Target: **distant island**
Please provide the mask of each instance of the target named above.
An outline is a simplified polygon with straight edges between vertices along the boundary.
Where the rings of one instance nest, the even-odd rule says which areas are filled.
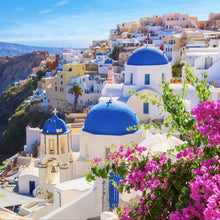
[[[34,51],[48,51],[48,53],[52,56],[56,54],[60,54],[64,48],[52,47],[44,47],[30,46],[19,44],[10,43],[4,42],[0,42],[0,57],[8,56],[9,57],[18,56],[26,53],[30,53]],[[76,49],[85,50],[82,48],[78,48]]]

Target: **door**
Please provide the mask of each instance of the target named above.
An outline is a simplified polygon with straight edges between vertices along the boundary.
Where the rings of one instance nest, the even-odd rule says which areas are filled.
[[[33,194],[33,192],[35,188],[35,181],[29,181],[29,192],[32,196]]]
[[[211,65],[212,67],[212,58],[211,57],[207,57],[205,60],[205,69],[208,69]]]

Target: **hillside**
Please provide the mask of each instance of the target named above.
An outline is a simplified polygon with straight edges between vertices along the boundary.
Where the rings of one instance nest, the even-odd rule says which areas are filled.
[[[34,127],[42,127],[44,123],[51,115],[47,113],[47,109],[44,113],[42,109],[39,112],[39,107],[33,107],[40,104],[36,100],[31,102],[30,104],[24,104],[25,102],[37,87],[37,83],[46,72],[46,70],[42,72],[38,71],[37,76],[32,79],[28,80],[28,82],[22,86],[16,89],[13,87],[8,86],[6,90],[2,94],[0,98],[0,153],[15,153],[20,150],[20,149],[25,143],[25,129],[27,125]]]
[[[12,58],[6,57],[6,61],[5,59],[4,62],[0,62],[0,97],[2,92],[6,89],[8,85],[13,85],[14,82],[21,80],[26,79],[29,74],[31,74],[33,66],[34,67],[39,66],[40,62],[45,59],[48,55],[48,51],[36,51],[38,52],[27,53],[29,54],[24,54],[20,56],[15,56]]]
[[[7,56],[11,57],[16,56],[18,56],[26,53],[30,53],[34,51],[49,51],[47,52],[51,55],[54,55],[61,52],[63,48],[59,48],[45,47],[40,47],[30,46],[18,44],[4,42],[0,42],[0,57]]]

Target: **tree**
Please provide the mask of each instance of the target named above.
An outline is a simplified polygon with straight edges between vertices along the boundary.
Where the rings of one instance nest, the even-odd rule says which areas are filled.
[[[36,74],[37,76],[38,81],[41,80],[42,77],[45,76],[46,72],[45,70],[38,70]]]
[[[121,47],[119,46],[114,46],[112,53],[108,56],[113,59],[118,60],[120,51],[121,51]]]
[[[76,108],[78,101],[78,97],[81,96],[82,96],[82,90],[80,86],[78,85],[73,85],[72,88],[69,89],[69,92],[75,96],[74,103],[74,112],[76,112]]]
[[[152,156],[150,152],[143,154],[146,148],[139,146],[135,144],[130,148],[126,146],[121,146],[111,153],[109,160],[103,162],[100,158],[94,158],[90,163],[91,167],[91,171],[87,176],[87,181],[94,180],[96,176],[108,179],[110,170],[115,174],[120,175],[123,179],[118,187],[120,193],[124,191],[129,193],[131,189],[142,192],[142,194],[138,202],[129,207],[122,207],[118,208],[117,212],[120,219],[204,219],[220,219],[220,150],[219,146],[220,142],[220,135],[219,131],[220,125],[220,101],[212,101],[209,99],[210,93],[206,74],[203,75],[203,79],[200,83],[190,69],[186,67],[185,72],[186,77],[183,81],[181,93],[175,95],[169,87],[169,83],[164,83],[162,98],[161,102],[152,101],[138,92],[132,91],[138,96],[146,101],[158,106],[163,105],[164,111],[169,113],[164,122],[164,126],[169,128],[168,135],[177,130],[185,137],[185,142],[181,145],[176,147],[176,160],[171,160],[169,156],[174,150]],[[183,103],[187,87],[187,78],[191,79],[191,85],[195,87],[199,100],[199,104],[189,112]],[[161,130],[161,125],[148,125],[143,125],[146,129],[152,126]],[[100,161],[103,168],[100,168]]]

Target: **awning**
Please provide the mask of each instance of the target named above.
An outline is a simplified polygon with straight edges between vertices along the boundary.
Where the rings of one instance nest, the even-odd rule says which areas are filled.
[[[0,189],[0,197],[1,195],[0,202],[0,208],[8,207],[10,206],[21,205],[36,202],[40,202],[45,201],[46,203],[46,200],[22,195],[15,193],[7,191],[1,188]]]

